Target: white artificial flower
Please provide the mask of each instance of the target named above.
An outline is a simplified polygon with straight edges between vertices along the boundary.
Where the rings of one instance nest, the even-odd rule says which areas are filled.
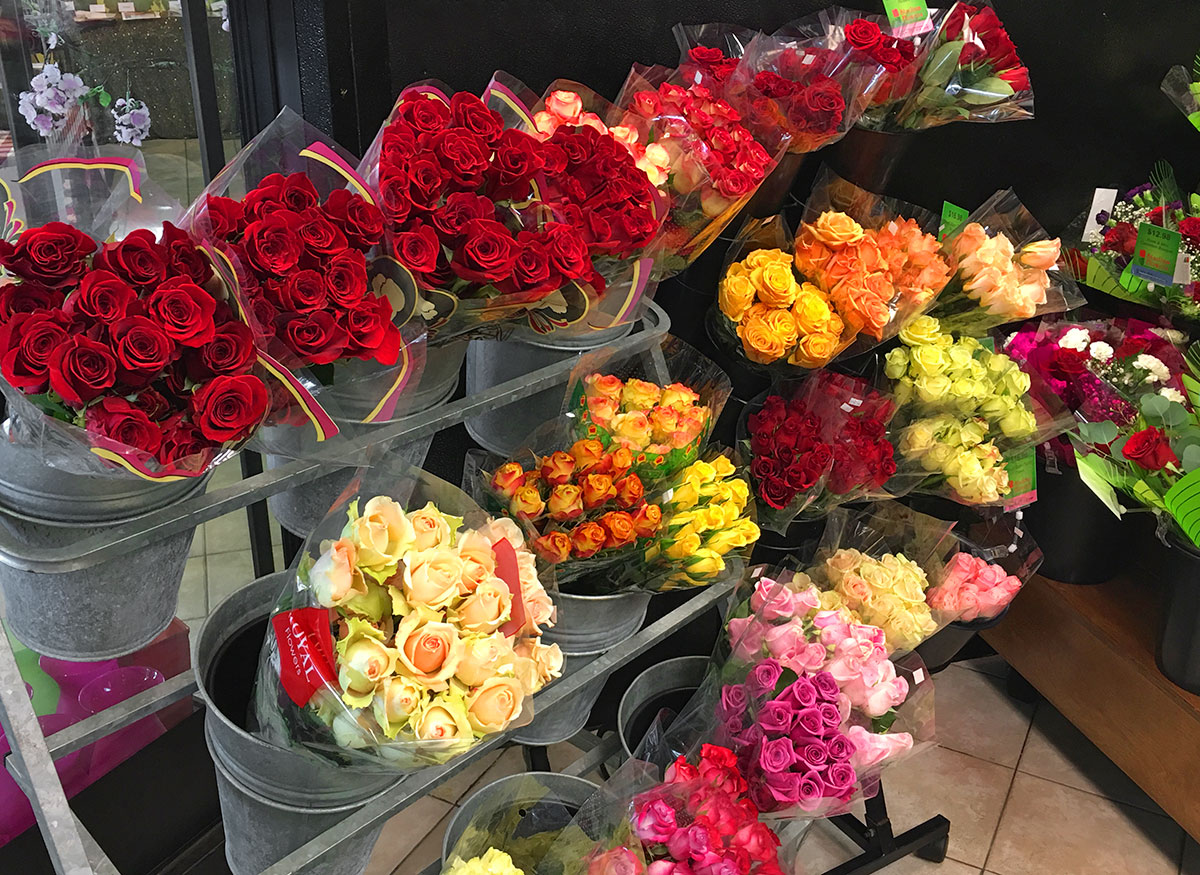
[[[1133,362],[1134,367],[1148,372],[1147,382],[1167,383],[1170,378],[1170,372],[1166,365],[1155,356],[1143,353],[1138,355]]]
[[[1164,387],[1159,390],[1158,394],[1166,398],[1170,401],[1176,402],[1181,404],[1185,404],[1185,397],[1182,393],[1175,389],[1170,387]]]
[[[1090,334],[1085,328],[1075,327],[1070,329],[1059,339],[1058,344],[1061,348],[1070,349],[1081,352],[1087,349],[1090,339]]]
[[[1097,341],[1090,344],[1089,348],[1089,353],[1092,358],[1102,363],[1108,362],[1112,357],[1114,353],[1113,347],[1105,341]]]

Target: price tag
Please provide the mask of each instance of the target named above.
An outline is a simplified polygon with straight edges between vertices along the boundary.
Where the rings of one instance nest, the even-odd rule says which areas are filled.
[[[1178,232],[1149,223],[1139,224],[1133,259],[1130,265],[1130,272],[1135,276],[1146,281],[1168,286],[1172,285],[1181,243],[1181,236]]]
[[[1191,258],[1181,249],[1177,258],[1173,279],[1174,285],[1185,285],[1191,282]]]
[[[944,200],[943,205],[938,237],[939,242],[944,240],[946,236],[954,232],[965,223],[969,216],[969,212],[965,209]]]
[[[926,0],[885,0],[885,8],[892,30],[892,36],[905,38],[917,35],[933,29]]]
[[[1095,216],[1101,212],[1111,212],[1118,194],[1118,190],[1113,188],[1096,188],[1081,238],[1086,241],[1094,234],[1098,233],[1101,227]]]
[[[1036,463],[1036,452],[1033,447],[1029,447],[1005,459],[1005,465],[1011,484],[1010,497],[1006,499],[1004,507],[1007,512],[1033,503],[1037,500],[1036,479],[1037,472]]]
[[[118,2],[117,7],[118,11],[122,13],[136,13],[136,4],[133,2]]]
[[[89,5],[89,11],[93,13],[103,13],[107,12],[107,7],[105,3],[93,3]]]

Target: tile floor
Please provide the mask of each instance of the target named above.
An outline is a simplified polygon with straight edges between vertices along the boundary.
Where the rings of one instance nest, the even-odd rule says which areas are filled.
[[[948,858],[941,866],[911,857],[882,870],[892,875],[1131,875],[1200,875],[1200,848],[1128,778],[1046,702],[1034,707],[1016,702],[1004,692],[1004,661],[996,657],[954,665],[938,676],[936,688],[939,744],[890,769],[884,778],[889,810],[897,834],[940,812],[951,820]],[[510,748],[490,756],[386,824],[368,869],[368,875],[417,875],[440,854],[442,836],[459,803],[476,788],[525,768],[520,748]],[[180,600],[180,616],[194,628],[222,597],[252,577],[244,511],[206,524],[197,534]],[[817,823],[804,839],[795,875],[819,875],[853,855],[854,847],[827,823]],[[561,769],[577,755],[568,744],[551,748],[551,764]],[[236,464],[217,469],[217,484],[239,475]]]

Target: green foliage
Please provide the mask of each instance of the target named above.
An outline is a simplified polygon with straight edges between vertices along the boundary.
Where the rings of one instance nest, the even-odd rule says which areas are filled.
[[[943,86],[947,83],[958,66],[958,58],[965,44],[963,40],[949,41],[939,48],[927,63],[922,74],[923,81],[929,86]]]
[[[1081,439],[1088,444],[1095,446],[1104,446],[1110,444],[1118,437],[1119,431],[1115,423],[1106,420],[1101,422],[1093,423],[1080,423],[1078,433]]]

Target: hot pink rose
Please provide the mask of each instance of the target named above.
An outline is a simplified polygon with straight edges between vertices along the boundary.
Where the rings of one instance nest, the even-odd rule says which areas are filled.
[[[640,840],[652,843],[665,843],[678,829],[675,810],[663,799],[655,799],[648,802],[638,809],[633,820],[634,832]]]

